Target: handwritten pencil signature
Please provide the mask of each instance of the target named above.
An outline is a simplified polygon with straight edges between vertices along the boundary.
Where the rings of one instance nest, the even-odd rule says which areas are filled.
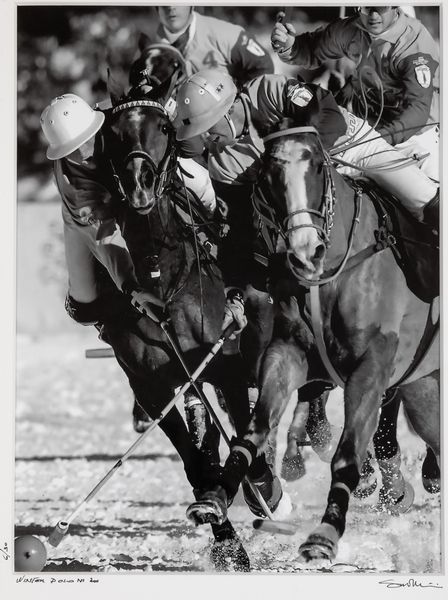
[[[7,560],[11,557],[10,556],[7,542],[5,542],[3,548],[0,548],[0,553],[6,561]]]
[[[378,582],[379,584],[384,585],[388,588],[392,589],[395,588],[434,588],[441,589],[444,587],[436,583],[429,582],[427,583],[420,582],[415,579],[411,578],[405,582],[399,582],[392,579],[383,580]]]

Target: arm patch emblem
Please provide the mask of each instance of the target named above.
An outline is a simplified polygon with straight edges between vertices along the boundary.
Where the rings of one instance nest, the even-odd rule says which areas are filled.
[[[287,95],[291,100],[291,102],[300,107],[304,107],[307,106],[313,97],[312,92],[308,89],[299,84],[289,88]]]
[[[415,67],[415,72],[417,81],[421,87],[426,88],[430,86],[432,78],[430,68],[426,65],[419,65]]]

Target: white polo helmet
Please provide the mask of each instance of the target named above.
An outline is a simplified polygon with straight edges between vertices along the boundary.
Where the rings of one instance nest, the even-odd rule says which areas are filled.
[[[178,140],[188,139],[205,132],[218,122],[229,110],[235,100],[237,89],[230,75],[222,70],[214,69],[207,69],[195,73],[186,80],[179,89],[177,96],[177,113],[174,123],[176,130],[176,136]]]
[[[92,109],[83,99],[74,94],[64,94],[53,99],[41,114],[40,122],[44,134],[49,144],[46,155],[51,160],[56,160],[64,157],[75,151],[97,133],[104,121],[105,117],[103,113]]]

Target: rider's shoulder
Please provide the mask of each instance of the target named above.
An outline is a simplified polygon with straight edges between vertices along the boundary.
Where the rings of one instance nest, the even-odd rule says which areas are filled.
[[[235,43],[238,39],[240,35],[244,30],[241,26],[224,20],[209,16],[196,13],[196,26],[199,31],[204,31],[211,37],[213,37],[216,41],[221,40],[227,40],[230,42]]]

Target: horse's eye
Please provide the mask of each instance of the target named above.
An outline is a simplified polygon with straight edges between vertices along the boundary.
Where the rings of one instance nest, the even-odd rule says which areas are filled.
[[[169,129],[167,124],[163,124],[161,128],[161,132],[164,134],[168,134]]]

